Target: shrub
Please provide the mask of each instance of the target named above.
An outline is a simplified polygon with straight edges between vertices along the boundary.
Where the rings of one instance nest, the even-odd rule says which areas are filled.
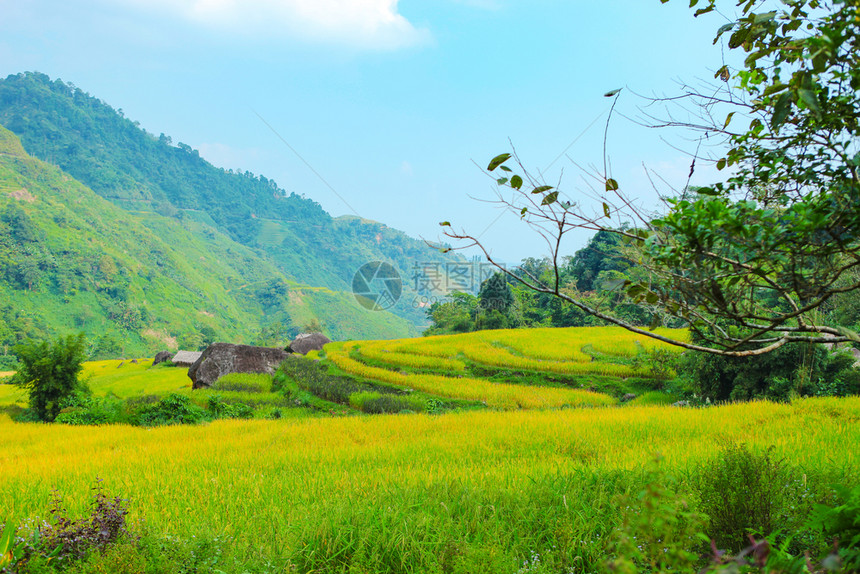
[[[42,532],[44,548],[50,552],[57,550],[57,560],[82,558],[92,550],[101,551],[127,533],[125,525],[128,512],[125,500],[119,497],[109,497],[103,489],[99,480],[92,489],[94,493],[89,517],[75,520],[68,518],[61,498],[56,493],[50,513],[56,523]]]
[[[175,424],[195,424],[210,419],[211,415],[207,411],[192,403],[189,397],[173,393],[164,397],[159,402],[141,407],[135,418],[137,423],[142,426],[157,426]]]
[[[229,391],[253,393],[263,393],[270,392],[272,388],[272,376],[265,374],[232,373],[219,378],[212,387],[214,390],[223,391]]]
[[[806,574],[810,572],[860,572],[860,485],[852,488],[837,487],[837,493],[843,498],[838,504],[818,505],[806,521],[803,528],[824,536],[826,543],[817,547],[791,551],[792,537],[779,541],[776,533],[761,539],[750,538],[751,544],[737,555],[727,554],[715,550],[709,567],[701,572],[776,572],[788,574]]]
[[[762,453],[752,452],[744,444],[727,446],[718,458],[701,470],[693,485],[700,499],[701,509],[709,518],[708,534],[720,549],[737,552],[748,546],[750,533],[770,534],[777,528],[777,520],[783,507],[784,492],[787,474],[782,462],[774,459],[770,449]]]
[[[289,357],[280,366],[273,380],[273,390],[282,390],[285,377],[293,379],[300,388],[307,391],[320,398],[343,405],[351,405],[351,397],[358,393],[375,393],[381,395],[397,395],[403,392],[387,387],[362,383],[350,378],[329,374],[325,366],[309,360]]]
[[[220,395],[216,393],[209,397],[207,410],[211,413],[212,417],[217,419],[232,418],[248,419],[253,417],[253,407],[242,403],[229,403]]]
[[[630,365],[636,370],[644,370],[655,379],[667,379],[676,376],[676,368],[679,362],[679,354],[673,351],[662,347],[650,347],[646,349],[641,349],[633,359]],[[657,384],[656,390],[660,390],[661,385]]]
[[[425,401],[417,397],[405,396],[398,396],[365,391],[351,395],[349,399],[349,404],[354,408],[369,414],[380,414],[399,413],[405,411],[420,412],[426,410],[426,405]]]
[[[126,421],[123,402],[115,397],[108,396],[101,398],[88,397],[73,407],[67,407],[56,417],[55,422],[71,425],[93,425],[122,423]]]
[[[0,540],[0,550],[7,550],[0,558],[0,572],[26,572],[31,573],[65,571],[74,562],[94,553],[102,553],[110,546],[124,538],[132,539],[126,527],[127,501],[119,497],[111,497],[103,490],[101,482],[98,478],[94,487],[89,516],[77,519],[70,518],[61,498],[56,492],[50,509],[51,521],[42,523],[28,538],[18,538],[13,548],[7,548],[6,530]]]
[[[29,390],[29,399],[30,407],[42,421],[53,422],[64,406],[63,402],[80,387],[78,379],[78,375],[82,369],[82,362],[86,358],[84,334],[80,334],[58,339],[52,342],[39,342],[31,341],[15,347],[14,351],[20,362],[17,373],[12,377],[12,383]]]
[[[860,485],[854,485],[853,488],[839,487],[837,491],[842,500],[840,504],[833,506],[818,505],[810,518],[808,526],[817,530],[821,530],[829,539],[834,541],[833,551],[838,557],[840,565],[844,567],[846,571],[860,572]]]
[[[844,353],[830,354],[820,345],[791,343],[764,355],[740,358],[728,358],[706,353],[692,352],[684,353],[680,372],[685,373],[697,393],[714,401],[756,399],[787,400],[794,396],[820,396],[824,394],[844,395],[860,392],[860,372],[850,366],[853,362]]]

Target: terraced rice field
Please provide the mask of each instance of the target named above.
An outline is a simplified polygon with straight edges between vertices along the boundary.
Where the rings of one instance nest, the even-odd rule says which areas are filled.
[[[584,406],[605,406],[616,402],[607,396],[578,389],[515,384],[469,376],[466,372],[469,364],[502,370],[521,371],[560,376],[649,377],[653,375],[647,364],[632,365],[631,358],[654,349],[663,349],[671,353],[680,352],[677,348],[649,338],[611,327],[483,331],[473,333],[387,341],[365,341],[328,344],[325,349],[327,358],[346,373],[373,381],[414,389],[444,397],[481,401],[493,408],[508,409],[550,408]],[[667,335],[687,336],[683,330],[663,330]]]

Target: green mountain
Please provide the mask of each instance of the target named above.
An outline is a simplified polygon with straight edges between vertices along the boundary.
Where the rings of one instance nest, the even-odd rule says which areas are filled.
[[[181,142],[174,146],[170,136],[149,134],[120,112],[70,84],[36,73],[22,73],[0,80],[0,123],[19,136],[27,152],[66,171],[104,198],[133,213],[157,213],[187,225],[189,221],[209,225],[274,264],[290,280],[340,291],[350,291],[354,273],[365,263],[378,260],[391,263],[400,271],[407,293],[403,300],[411,300],[410,278],[417,263],[462,261],[452,255],[446,256],[403,233],[379,223],[353,217],[333,218],[313,201],[280,189],[274,181],[254,174],[217,168],[202,159],[196,150]],[[396,305],[391,311],[419,325],[428,324],[424,312],[409,303]]]
[[[0,125],[0,365],[7,359],[11,347],[26,337],[49,337],[83,330],[89,337],[93,356],[133,356],[168,348],[195,348],[215,340],[278,344],[316,318],[333,339],[402,337],[417,334],[414,325],[389,313],[368,311],[358,305],[351,294],[303,284],[286,275],[273,263],[201,218],[168,216],[150,210],[128,211],[93,192],[61,169],[28,155],[15,135]]]

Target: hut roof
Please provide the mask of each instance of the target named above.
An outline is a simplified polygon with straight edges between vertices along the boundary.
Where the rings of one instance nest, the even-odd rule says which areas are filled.
[[[179,351],[172,357],[172,363],[176,365],[185,365],[190,366],[199,359],[203,352],[183,351]]]

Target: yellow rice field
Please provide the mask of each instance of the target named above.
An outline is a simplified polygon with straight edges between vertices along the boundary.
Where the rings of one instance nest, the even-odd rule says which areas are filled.
[[[702,409],[659,407],[513,412],[475,412],[437,416],[409,415],[294,421],[220,421],[203,426],[145,429],[120,426],[96,428],[14,423],[0,414],[0,496],[7,514],[20,519],[43,514],[55,487],[74,511],[83,509],[94,477],[102,477],[108,490],[130,498],[134,518],[144,518],[157,532],[171,535],[212,534],[233,536],[239,546],[275,556],[291,555],[312,536],[335,536],[326,524],[364,520],[361,513],[403,513],[404,527],[422,533],[422,516],[441,515],[475,491],[479,505],[527,503],[538,489],[545,504],[562,513],[581,498],[575,478],[582,472],[607,473],[640,469],[660,451],[668,470],[680,474],[712,458],[723,443],[744,442],[758,449],[773,447],[776,456],[802,468],[826,470],[843,478],[860,477],[860,398],[838,399],[802,399],[791,404],[753,403]],[[490,514],[479,523],[491,529],[495,520]]]
[[[641,351],[659,348],[680,353],[676,347],[614,327],[585,327],[487,331],[413,339],[332,343],[326,346],[326,356],[338,367],[349,374],[380,382],[419,390],[444,397],[481,401],[494,408],[509,409],[555,408],[566,406],[606,405],[615,402],[605,396],[574,389],[563,389],[494,382],[461,374],[466,370],[466,361],[482,366],[515,371],[524,371],[567,376],[650,377],[648,366],[632,366],[629,359]],[[687,331],[662,329],[658,333],[686,339]],[[600,355],[602,360],[595,360],[586,351]],[[411,373],[402,369],[436,372]]]
[[[136,359],[134,360],[113,360],[93,361],[84,363],[80,379],[87,383],[93,392],[99,395],[113,394],[122,398],[151,394],[159,395],[182,390],[191,390],[191,381],[187,375],[188,368],[174,367],[160,367],[152,370],[152,359]]]
[[[466,349],[488,345],[506,347],[523,356],[539,360],[589,363],[592,357],[583,352],[583,347],[589,346],[599,353],[628,357],[635,355],[639,349],[653,349],[660,348],[679,353],[681,349],[642,335],[638,335],[619,327],[571,327],[567,328],[548,328],[481,331],[457,335],[442,335],[416,339],[406,339],[382,342],[388,348],[401,353],[434,356],[454,356]],[[689,335],[686,330],[657,328],[655,333],[687,341]]]
[[[443,397],[479,401],[491,407],[508,410],[515,409],[555,408],[567,406],[608,406],[617,402],[607,395],[576,389],[556,388],[491,382],[483,379],[424,374],[407,374],[392,370],[370,366],[355,360],[348,355],[357,343],[331,343],[325,346],[327,356],[337,367],[350,374],[365,378],[406,388],[415,389]]]

